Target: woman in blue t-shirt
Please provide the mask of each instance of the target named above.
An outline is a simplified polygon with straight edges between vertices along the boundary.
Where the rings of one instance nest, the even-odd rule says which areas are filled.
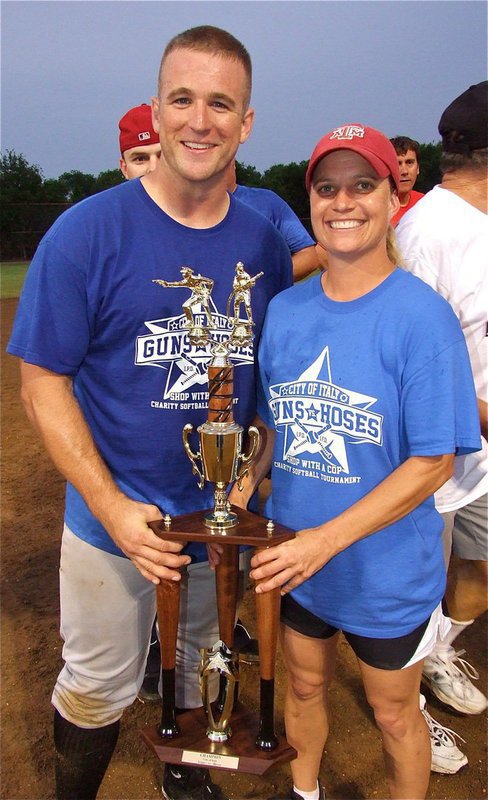
[[[298,531],[295,539],[254,555],[251,576],[259,582],[258,593],[282,588],[282,645],[289,675],[286,711],[287,738],[299,755],[292,765],[294,785],[289,798],[316,800],[325,796],[317,781],[328,730],[327,692],[333,673],[340,629],[356,654],[366,694],[382,736],[387,778],[392,798],[425,798],[431,763],[429,734],[418,704],[422,661],[449,625],[439,608],[446,584],[441,542],[442,522],[434,507],[433,493],[451,476],[454,456],[480,448],[479,425],[470,367],[460,326],[449,305],[426,285],[397,266],[399,262],[390,221],[398,208],[399,173],[396,152],[386,137],[374,129],[355,124],[341,126],[322,138],[313,152],[306,175],[314,234],[328,254],[328,270],[278,295],[269,306],[259,352],[261,380],[260,421],[265,442],[260,459],[251,469],[242,493],[232,490],[231,501],[244,507],[257,484],[272,465],[272,491],[265,514]]]

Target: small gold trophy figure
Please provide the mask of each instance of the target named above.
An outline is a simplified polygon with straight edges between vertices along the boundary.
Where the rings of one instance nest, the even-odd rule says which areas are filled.
[[[239,703],[235,706],[235,684],[238,679],[237,655],[232,651],[237,600],[239,545],[245,544],[260,549],[293,538],[294,532],[245,510],[230,507],[227,494],[227,486],[235,481],[239,487],[259,446],[259,432],[253,425],[248,429],[249,447],[247,454],[243,449],[244,429],[233,418],[233,366],[228,355],[232,350],[250,345],[253,335],[251,289],[264,272],[251,276],[238,261],[227,305],[227,329],[216,328],[209,308],[214,281],[194,272],[189,266],[181,267],[182,281],[154,280],[164,288],[187,288],[191,295],[183,304],[190,343],[200,347],[210,344],[211,358],[207,367],[209,392],[207,420],[198,427],[199,448],[194,452],[190,442],[193,426],[186,424],[182,433],[184,446],[201,489],[207,480],[214,484],[214,507],[206,512],[194,512],[173,518],[168,515],[149,524],[159,536],[180,541],[210,542],[218,538],[225,546],[216,573],[217,606],[221,639],[203,654],[200,678],[205,715],[203,721],[197,708],[175,719],[175,655],[179,600],[179,583],[164,580],[157,588],[158,617],[160,621],[163,691],[161,725],[142,734],[161,760],[171,763],[190,763],[261,774],[274,764],[294,757],[296,751],[274,733],[274,668],[276,652],[280,597],[279,590],[256,595],[261,687],[260,713],[255,732],[253,715]],[[220,680],[219,702],[211,703],[208,683],[212,673],[218,673]],[[231,717],[239,731],[234,737],[229,723]],[[245,319],[239,315],[243,306]]]

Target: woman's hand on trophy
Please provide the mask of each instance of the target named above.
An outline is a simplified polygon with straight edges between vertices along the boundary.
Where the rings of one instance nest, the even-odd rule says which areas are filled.
[[[162,517],[160,510],[155,506],[136,501],[121,494],[117,503],[112,506],[102,521],[114,542],[134,564],[143,576],[157,586],[162,579],[176,581],[181,579],[180,569],[191,562],[190,556],[179,554],[185,543],[159,538],[147,524]]]
[[[252,557],[250,576],[257,584],[255,592],[262,593],[281,587],[281,595],[285,595],[316,573],[335,553],[329,552],[323,536],[323,527],[304,529],[298,532],[295,538],[273,547],[260,550]]]

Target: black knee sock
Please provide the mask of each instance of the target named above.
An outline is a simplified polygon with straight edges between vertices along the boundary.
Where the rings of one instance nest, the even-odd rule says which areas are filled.
[[[103,727],[92,729],[81,728],[66,720],[55,710],[54,721],[54,740],[56,752],[55,768],[56,786],[56,800],[95,800],[98,789],[102,781],[117,742],[120,725],[119,721]]]

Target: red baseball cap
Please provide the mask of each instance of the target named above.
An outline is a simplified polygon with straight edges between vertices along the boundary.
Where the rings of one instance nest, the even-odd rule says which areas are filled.
[[[147,104],[142,104],[129,110],[119,121],[119,141],[121,154],[132,148],[149,144],[159,143],[159,135],[154,131],[152,123],[152,115],[151,106]]]
[[[350,123],[336,128],[321,138],[314,150],[310,159],[305,178],[306,189],[310,192],[311,183],[313,172],[319,161],[329,153],[337,150],[344,149],[355,151],[369,162],[381,178],[385,178],[391,175],[399,192],[400,178],[397,153],[389,140],[381,131],[356,123]]]

